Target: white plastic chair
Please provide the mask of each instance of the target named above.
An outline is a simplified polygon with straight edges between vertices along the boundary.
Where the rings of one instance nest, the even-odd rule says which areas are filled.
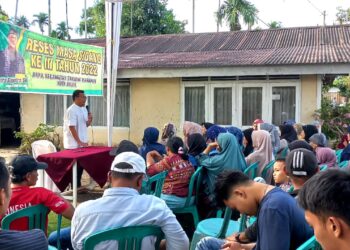
[[[53,143],[47,140],[39,140],[34,142],[33,142],[31,146],[32,148],[32,153],[34,158],[36,159],[39,155],[57,152],[56,148],[53,144]],[[38,181],[36,185],[36,187],[43,187],[57,193],[61,192],[52,180],[47,174],[44,170],[38,170]]]

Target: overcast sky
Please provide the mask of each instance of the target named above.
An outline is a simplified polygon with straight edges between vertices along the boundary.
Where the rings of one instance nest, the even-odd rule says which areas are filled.
[[[336,7],[350,8],[350,0],[249,0],[256,6],[259,11],[258,17],[261,21],[256,25],[263,29],[268,27],[262,22],[268,23],[272,21],[280,21],[283,27],[310,26],[323,25],[323,17],[321,12],[326,11],[326,25],[332,25],[335,21]],[[195,32],[215,32],[217,28],[215,20],[214,13],[218,8],[219,0],[195,0]],[[192,33],[192,0],[168,0],[168,7],[174,10],[177,19],[188,22],[186,30]],[[47,12],[47,0],[19,0],[18,16],[23,15],[27,16],[29,20],[33,20],[33,15],[42,12]],[[69,25],[75,29],[79,25],[80,19],[84,5],[84,0],[69,0],[68,5]],[[65,0],[51,0],[52,6],[52,15],[53,29],[60,22],[65,20]],[[16,0],[0,0],[0,5],[10,16],[14,16],[15,10]],[[92,6],[95,0],[87,0],[87,7]],[[228,31],[227,25],[223,25],[220,29],[222,31]],[[75,32],[70,32],[73,38],[79,37]],[[39,32],[39,28],[30,28],[33,30]]]

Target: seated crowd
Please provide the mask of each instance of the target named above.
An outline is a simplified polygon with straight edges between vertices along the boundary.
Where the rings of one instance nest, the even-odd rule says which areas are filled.
[[[233,210],[232,219],[236,220],[243,214],[251,218],[255,218],[243,232],[236,232],[225,239],[204,236],[192,249],[230,249],[283,250],[296,249],[314,235],[324,249],[348,249],[350,245],[350,201],[346,198],[350,193],[350,174],[347,167],[341,168],[337,166],[342,162],[350,160],[350,128],[338,146],[342,151],[340,157],[329,147],[326,136],[314,125],[297,124],[290,120],[279,126],[273,125],[258,119],[253,122],[252,127],[243,131],[234,126],[224,127],[209,123],[198,124],[193,122],[183,122],[183,135],[178,135],[175,125],[171,123],[165,125],[160,138],[160,131],[154,127],[146,128],[139,149],[133,142],[124,140],[109,153],[115,157],[108,174],[108,187],[100,198],[83,202],[75,210],[72,205],[58,194],[41,187],[35,187],[38,177],[37,170],[47,168],[46,164],[37,162],[34,158],[28,155],[21,155],[14,158],[7,169],[4,160],[0,160],[0,219],[21,209],[40,204],[70,220],[71,227],[61,229],[59,239],[56,232],[47,235],[47,227],[45,232],[36,229],[28,231],[26,218],[18,219],[11,224],[10,230],[0,230],[0,249],[48,249],[48,245],[56,246],[59,240],[62,249],[84,249],[84,239],[93,234],[104,230],[131,226],[152,225],[160,227],[165,236],[160,245],[161,249],[188,250],[193,231],[184,230],[187,220],[176,216],[174,211],[185,206],[190,190],[189,185],[193,174],[199,167],[201,172],[199,193],[194,192],[190,203],[197,206],[201,220],[217,216],[221,210],[227,207]],[[153,195],[141,194],[143,182],[149,178],[167,170],[160,198]],[[106,241],[97,245],[96,249],[117,249],[117,241]],[[154,249],[155,237],[149,236],[142,241],[142,249]],[[250,169],[255,164],[256,169]]]

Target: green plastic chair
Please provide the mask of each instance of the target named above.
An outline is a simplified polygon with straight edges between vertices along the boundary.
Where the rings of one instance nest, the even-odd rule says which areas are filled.
[[[48,212],[49,214],[49,209],[45,206],[41,204],[33,206],[31,206],[17,211],[4,217],[1,223],[3,231],[4,230],[10,230],[10,226],[12,222],[20,218],[24,218],[24,217],[28,218],[28,230],[35,229],[39,229],[45,232],[46,234],[47,216]],[[57,249],[61,250],[60,245],[60,231],[62,219],[62,215],[58,215],[57,232]]]
[[[225,210],[224,218],[212,218],[206,219],[198,223],[198,225],[192,239],[191,246],[191,250],[195,249],[198,242],[203,238],[208,236],[223,239],[231,235],[236,232],[243,231],[245,230],[246,226],[247,219],[246,215],[241,215],[240,222],[231,220],[232,211],[228,206]]]
[[[324,171],[328,169],[328,166],[327,165],[323,165],[321,166],[320,167],[320,171]]]
[[[341,168],[346,168],[348,166],[349,162],[350,161],[344,161],[340,163],[339,163],[338,167]]]
[[[193,219],[195,228],[196,228],[199,222],[199,217],[198,213],[197,206],[196,206],[198,202],[200,189],[201,185],[202,167],[199,167],[192,176],[189,185],[189,190],[184,207],[172,209],[173,213],[176,214],[192,214]],[[192,205],[191,202],[193,195],[193,191],[195,187],[194,203]]]
[[[144,180],[142,184],[141,193],[142,194],[147,194],[157,196],[155,197],[160,197],[161,195],[165,179],[168,173],[167,171],[163,171],[163,172],[157,174],[151,177],[148,177],[148,180]],[[155,184],[155,188],[153,191],[152,188],[154,182]]]
[[[256,178],[257,172],[257,168],[259,164],[259,162],[256,162],[252,164],[244,170],[244,174],[245,174],[249,176],[251,180],[255,180],[253,179]]]
[[[164,234],[160,227],[155,226],[151,225],[143,226],[134,226],[111,229],[99,232],[92,235],[88,237],[84,240],[83,249],[86,250],[94,250],[95,246],[100,243],[104,241],[114,240],[118,242],[118,250],[141,250],[142,243],[142,239],[148,236],[156,236],[157,240],[155,244],[155,249],[159,249],[160,241],[164,238]]]
[[[315,236],[314,236],[308,240],[299,247],[298,246],[297,250],[322,250],[322,247],[320,245],[316,240]]]
[[[335,152],[337,159],[337,163],[340,163],[341,157],[341,155],[343,151],[343,149],[338,149],[340,150],[336,150]]]
[[[268,174],[270,169],[274,166],[275,160],[273,160],[267,164],[264,168],[262,172],[261,177],[266,180]]]

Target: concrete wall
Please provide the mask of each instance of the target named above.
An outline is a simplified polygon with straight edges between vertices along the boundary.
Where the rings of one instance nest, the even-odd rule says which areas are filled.
[[[44,122],[45,114],[45,97],[44,95],[34,94],[21,94],[21,128],[26,132],[30,132],[34,130],[38,127],[39,124]]]
[[[131,122],[130,133],[131,137],[130,139],[136,143],[141,143],[143,131],[146,127],[153,126],[161,130],[165,123],[172,122],[179,128],[180,122],[180,78],[163,78],[159,79],[132,79],[131,84]]]
[[[300,118],[301,122],[306,123],[310,122],[314,120],[312,116],[317,108],[317,75],[302,75],[301,78],[301,107]]]

